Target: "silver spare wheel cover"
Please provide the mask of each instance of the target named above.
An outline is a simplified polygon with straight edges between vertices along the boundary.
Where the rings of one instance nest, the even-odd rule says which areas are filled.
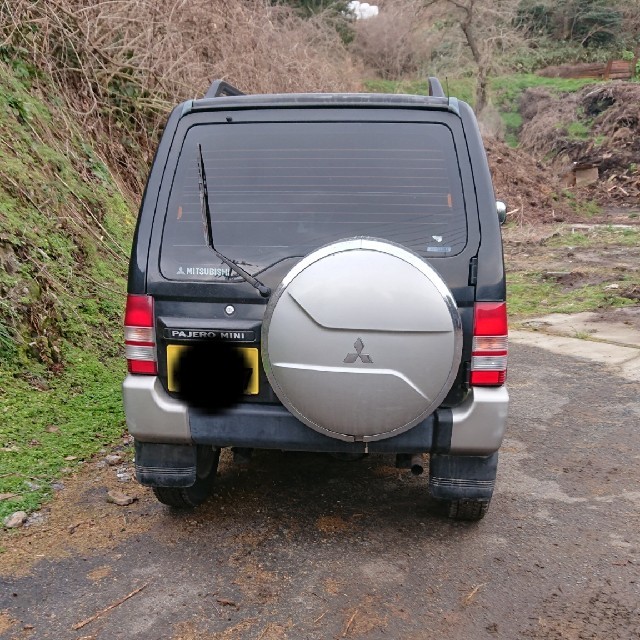
[[[433,412],[444,399],[457,374],[462,348],[461,321],[451,292],[436,271],[417,255],[404,248],[385,241],[365,238],[355,238],[334,243],[313,252],[298,263],[287,275],[268,303],[262,334],[262,357],[268,379],[281,402],[302,422],[321,433],[343,440],[377,440],[396,435],[413,427]]]

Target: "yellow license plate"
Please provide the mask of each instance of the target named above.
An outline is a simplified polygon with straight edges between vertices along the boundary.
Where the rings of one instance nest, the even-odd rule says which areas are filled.
[[[236,349],[244,356],[246,368],[252,370],[245,390],[245,395],[257,395],[259,392],[259,353],[257,348],[248,348],[240,347]],[[184,349],[189,348],[189,345],[167,345],[167,356],[168,390],[174,392],[179,391],[174,373],[181,353]]]

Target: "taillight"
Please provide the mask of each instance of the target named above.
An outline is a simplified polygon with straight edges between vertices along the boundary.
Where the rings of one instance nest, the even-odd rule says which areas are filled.
[[[506,303],[502,302],[476,302],[474,312],[474,325],[470,382],[472,386],[502,386],[506,380],[508,343],[508,333]]]
[[[153,298],[145,295],[127,295],[124,327],[125,343],[125,352],[130,373],[138,374],[157,375],[157,369],[154,322],[153,303]]]

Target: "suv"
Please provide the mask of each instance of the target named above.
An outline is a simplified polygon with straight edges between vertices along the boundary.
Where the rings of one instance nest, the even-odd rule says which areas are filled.
[[[421,473],[424,454],[429,453],[430,496],[445,505],[451,518],[473,520],[483,518],[493,493],[499,449],[506,427],[508,396],[506,388],[507,332],[504,271],[500,225],[505,205],[496,202],[482,141],[474,114],[468,104],[445,96],[438,79],[429,79],[430,96],[359,94],[303,94],[247,95],[217,80],[204,98],[181,103],[169,117],[150,172],[139,215],[130,263],[125,328],[128,373],[123,386],[127,425],[135,440],[137,480],[152,487],[159,501],[175,507],[194,507],[210,496],[222,447],[231,447],[245,461],[253,448],[324,452],[353,457],[371,452],[395,453],[397,465]],[[191,378],[214,395],[232,373],[227,361],[210,350],[213,344],[230,346],[244,362],[243,396],[222,411],[188,401],[184,372],[187,352],[212,359]]]

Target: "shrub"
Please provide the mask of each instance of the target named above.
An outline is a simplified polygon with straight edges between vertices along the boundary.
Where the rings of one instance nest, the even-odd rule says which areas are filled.
[[[239,3],[220,0],[193,0],[177,3],[173,0],[115,0],[108,2],[93,0],[11,0],[0,3],[0,33],[3,39],[5,56],[23,59],[52,78],[71,111],[96,138],[106,141],[104,152],[109,163],[135,191],[139,191],[158,131],[170,107],[180,100],[202,95],[214,78],[224,78],[248,92],[335,91],[353,89],[356,84],[350,57],[335,29],[319,14],[306,19],[291,7],[273,6],[266,0],[245,0]]]

